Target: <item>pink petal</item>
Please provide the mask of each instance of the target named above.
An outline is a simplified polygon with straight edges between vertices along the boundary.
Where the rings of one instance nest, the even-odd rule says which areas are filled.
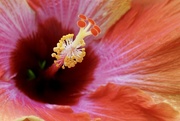
[[[178,121],[178,117],[177,116],[178,112],[174,110],[171,106],[165,103],[155,103],[147,94],[136,88],[125,86],[120,86],[113,84],[107,84],[106,86],[102,86],[100,87],[88,97],[85,99],[80,101],[79,106],[74,108],[80,111],[84,111],[89,112],[89,114],[93,117],[97,117],[101,118],[102,121],[174,121]]]
[[[180,27],[180,1],[164,0],[165,1],[150,2],[146,3],[145,1],[135,0],[132,5],[132,9],[117,23],[99,43],[92,43],[93,50],[98,55],[100,60],[99,65],[96,69],[95,74],[95,80],[89,87],[89,89],[96,89],[99,85],[110,82],[113,82],[120,85],[128,85],[137,87],[142,89],[148,91],[150,95],[154,97],[158,101],[165,101],[169,103],[174,106],[177,110],[180,110],[180,71],[180,43],[179,39]]]
[[[42,22],[49,18],[55,18],[61,22],[64,28],[71,28],[73,27],[77,32],[78,30],[78,29],[76,25],[77,17],[80,14],[84,14],[89,17],[93,18],[100,27],[101,25],[102,31],[103,29],[102,34],[106,32],[116,21],[130,9],[130,0],[111,0],[113,1],[105,0],[79,0],[27,0],[29,4],[36,12],[41,23]]]
[[[9,59],[11,51],[15,48],[15,46],[16,42],[19,38],[24,37],[32,33],[32,31],[34,31],[36,27],[34,15],[33,10],[32,12],[28,5],[25,1],[13,0],[14,1],[8,0],[1,0],[0,3],[0,51],[0,65],[4,70],[8,70],[9,68]]]
[[[18,119],[25,116],[35,116],[45,120],[46,121],[65,121],[69,120],[74,121],[90,121],[90,118],[88,114],[86,113],[74,113],[70,106],[62,105],[54,105],[46,104],[34,101],[30,99],[23,94],[12,85],[13,82],[2,82],[1,80],[0,85],[0,103],[1,107],[0,114],[0,121],[13,121],[16,119]]]

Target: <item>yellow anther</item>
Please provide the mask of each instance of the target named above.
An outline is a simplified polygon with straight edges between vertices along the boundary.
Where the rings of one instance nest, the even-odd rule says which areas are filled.
[[[57,45],[58,46],[53,48],[54,53],[52,53],[52,57],[56,58],[57,59],[53,62],[55,63],[57,67],[62,66],[62,69],[66,69],[64,68],[67,67],[69,68],[74,67],[77,63],[81,63],[86,54],[84,46],[86,45],[84,41],[84,38],[90,35],[92,35],[96,36],[100,33],[100,29],[95,23],[92,19],[87,19],[87,17],[83,15],[80,15],[80,21],[78,21],[78,25],[80,29],[74,41],[73,38],[74,34],[69,34],[62,37],[57,44]],[[86,26],[86,22],[88,22],[88,23]]]

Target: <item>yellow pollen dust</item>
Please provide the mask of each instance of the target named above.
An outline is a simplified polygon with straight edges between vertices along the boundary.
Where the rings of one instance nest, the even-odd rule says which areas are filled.
[[[77,63],[81,63],[86,54],[85,49],[85,45],[84,38],[90,35],[97,36],[100,32],[101,31],[99,27],[99,26],[95,25],[97,24],[90,18],[85,17],[87,16],[81,14],[80,16],[79,14],[79,19],[77,23],[78,27],[80,28],[79,32],[74,40],[73,41],[74,34],[69,34],[65,35],[61,38],[57,44],[57,45],[58,46],[53,48],[54,53],[52,53],[52,57],[56,58],[56,60],[54,62],[58,68],[59,67],[62,66],[62,69],[65,69],[65,67],[72,68],[70,67],[74,67]]]

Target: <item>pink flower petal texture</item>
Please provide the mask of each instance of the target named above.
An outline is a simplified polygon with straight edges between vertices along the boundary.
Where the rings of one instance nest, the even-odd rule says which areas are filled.
[[[180,1],[176,0],[133,0],[130,5],[130,0],[70,0],[0,0],[0,121],[8,121],[21,120],[23,117],[34,116],[46,121],[137,121],[179,121],[180,117],[179,113],[180,109],[180,68],[180,44],[179,37],[180,25],[179,21],[180,17]],[[101,28],[102,33],[100,37],[94,39],[91,37],[87,38],[86,48],[87,54],[83,62],[73,68],[64,70],[59,69],[53,78],[49,78],[46,70],[54,61],[51,55],[56,44],[62,36],[71,33],[78,33],[78,28],[76,25],[77,15],[81,13],[93,18]],[[28,77],[29,71],[34,73],[35,78],[31,79]]]
[[[173,106],[176,110],[180,111],[180,78],[179,74],[180,70],[179,65],[180,67],[180,43],[179,39],[180,25],[179,21],[180,17],[180,2],[175,0],[155,1],[150,2],[144,1],[133,1],[131,10],[121,19],[120,19],[116,25],[111,28],[107,35],[98,42],[91,45],[96,55],[98,55],[100,61],[98,66],[95,71],[94,76],[94,81],[89,85],[88,90],[97,89],[100,85],[109,83],[109,82],[121,85],[131,86],[139,88],[143,90],[153,97],[156,102],[165,102]]]
[[[24,116],[28,116],[33,115],[47,121],[66,121],[70,120],[75,121],[87,121],[91,119],[87,113],[80,113],[78,114],[73,112],[73,110],[68,106],[59,106],[51,105],[40,103],[33,101],[17,90],[11,85],[13,84],[9,84],[5,82],[1,82],[0,85],[1,83],[0,89],[1,87],[0,94],[1,94],[0,99],[1,108],[0,113],[0,120],[3,121],[13,121]]]
[[[72,23],[76,23],[77,19],[76,18],[79,14],[83,14],[82,13],[91,18],[92,17],[101,28],[103,30],[100,35],[103,35],[116,21],[130,9],[130,0],[27,0],[30,6],[35,10],[38,15],[38,19],[41,23],[42,22],[48,18],[55,18],[60,21],[64,23],[62,23],[63,28],[72,28],[75,30],[77,30],[76,24],[72,24]]]
[[[149,96],[142,91],[136,88],[125,86],[119,86],[115,84],[110,84],[110,83],[105,86],[101,86],[94,92],[89,96],[83,100],[80,101],[80,105],[77,106],[79,107],[83,107],[79,110],[82,111],[88,112],[93,116],[97,117],[99,116],[100,117],[102,121],[175,121],[174,117],[177,116],[178,112],[177,112],[170,107],[170,105],[163,103],[156,104]]]
[[[25,1],[13,0],[14,1],[6,0],[1,0],[0,3],[0,44],[0,63],[1,69],[5,70],[9,70],[9,60],[11,51],[16,47],[16,41],[20,38],[25,37],[29,35],[34,31],[36,27],[35,20],[34,12],[33,12]]]

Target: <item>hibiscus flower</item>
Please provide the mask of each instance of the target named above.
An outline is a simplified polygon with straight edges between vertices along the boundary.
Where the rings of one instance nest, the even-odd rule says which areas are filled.
[[[179,110],[180,112],[180,68],[180,43],[179,38],[180,26],[179,22],[180,16],[180,1],[176,0],[114,0],[112,1],[106,0],[7,0],[1,0],[0,3],[0,92],[0,121],[98,121],[176,121],[180,120]],[[80,28],[88,27],[84,23],[88,18],[92,18],[88,20],[94,28],[90,33],[95,35],[100,34],[96,37],[90,36],[84,39],[86,46],[77,50],[77,57],[81,52],[80,61],[76,60],[78,63],[71,65],[73,61],[68,61],[64,58],[59,57],[58,53],[62,56],[66,47],[71,40],[66,38],[71,34],[77,35]],[[64,37],[66,41],[60,41],[65,43],[56,44]],[[75,24],[80,19],[79,27]],[[93,25],[94,21],[97,24]],[[79,47],[81,46],[74,44]]]

